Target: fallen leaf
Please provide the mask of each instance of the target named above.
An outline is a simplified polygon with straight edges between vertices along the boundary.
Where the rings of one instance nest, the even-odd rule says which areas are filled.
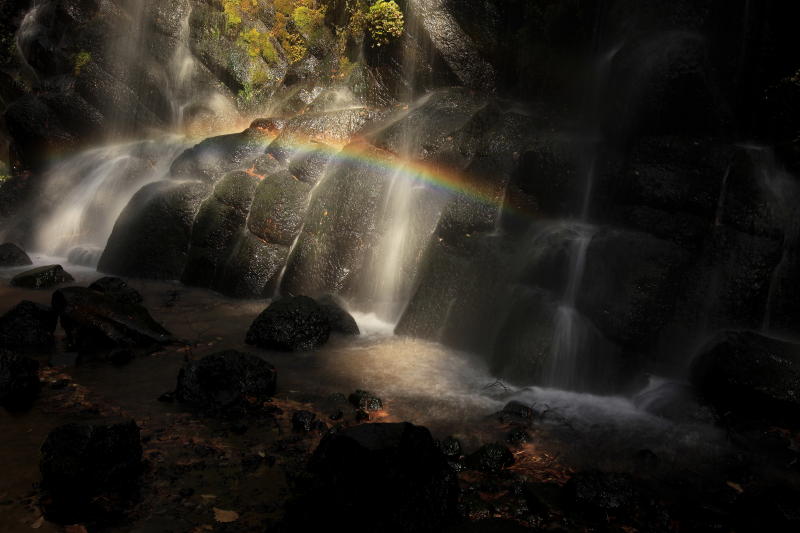
[[[237,521],[239,517],[238,513],[234,511],[220,509],[218,508],[213,508],[215,520],[220,523],[231,523]]]
[[[32,523],[31,528],[34,529],[40,529],[44,522],[44,517],[40,516],[37,520]]]
[[[744,490],[740,484],[731,481],[727,481],[727,485],[740,494],[744,492]]]

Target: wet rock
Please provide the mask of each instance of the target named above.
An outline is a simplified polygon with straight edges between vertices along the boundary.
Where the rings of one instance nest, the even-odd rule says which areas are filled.
[[[121,303],[138,304],[142,303],[143,299],[140,293],[136,290],[128,286],[126,282],[120,278],[114,277],[103,277],[89,285],[89,289],[102,293]]]
[[[635,506],[639,498],[637,489],[632,478],[625,474],[609,473],[595,470],[576,473],[567,483],[563,489],[568,503],[576,509],[592,517],[603,517],[629,511]]]
[[[503,408],[499,414],[502,417],[510,417],[518,421],[530,423],[533,419],[536,413],[532,407],[521,402],[517,401],[509,401]]]
[[[288,255],[288,247],[267,242],[245,230],[235,243],[229,257],[222,267],[218,279],[213,283],[213,288],[226,295],[241,298],[261,298],[273,296],[275,290],[275,285]]]
[[[602,230],[592,237],[587,249],[584,276],[578,296],[577,307],[607,338],[624,346],[639,346],[650,342],[672,316],[690,258],[686,251],[669,242],[641,233],[613,230]]]
[[[330,293],[341,294],[356,278],[368,258],[368,252],[379,237],[380,211],[383,205],[384,194],[389,182],[390,170],[365,161],[376,159],[382,162],[391,160],[391,155],[371,147],[351,147],[344,148],[365,155],[340,162],[316,189],[307,213],[305,225],[287,265],[282,287],[283,293],[316,296]]]
[[[181,179],[203,179],[215,184],[229,172],[248,168],[253,160],[259,156],[263,155],[268,144],[269,138],[266,134],[257,129],[250,129],[245,132],[209,138],[185,152],[174,161],[171,168],[171,173],[174,178]]]
[[[4,347],[27,351],[50,347],[53,343],[53,336],[57,323],[58,318],[56,314],[50,307],[28,301],[22,301],[0,318],[0,341]]]
[[[211,186],[207,183],[196,181],[179,182],[171,180],[163,180],[145,186],[135,194],[116,222],[106,248],[98,264],[98,271],[113,273],[118,275],[156,279],[179,279],[186,265],[194,221],[202,203],[209,194]]]
[[[123,421],[100,420],[92,422],[73,423],[58,427],[50,432],[42,447],[40,469],[42,477],[41,488],[44,494],[42,503],[47,519],[59,523],[69,524],[102,521],[119,518],[137,496],[139,476],[142,470],[142,451],[139,428],[133,420]]]
[[[146,309],[137,304],[118,301],[112,296],[81,287],[68,287],[54,292],[52,300],[53,310],[59,315],[61,324],[67,335],[67,343],[70,348],[86,354],[100,353],[118,348],[149,350],[173,341],[170,333],[154,320]]]
[[[30,265],[32,262],[26,253],[16,245],[12,243],[5,243],[0,246],[0,267],[12,267]]]
[[[316,415],[312,412],[302,410],[304,411],[298,411],[294,413],[291,420],[294,431],[305,433],[312,431],[316,421]]]
[[[186,267],[181,278],[182,282],[191,285],[206,287],[214,287],[221,275],[225,262],[234,251],[238,237],[243,231],[255,192],[260,182],[259,178],[246,172],[237,171],[227,174],[215,187],[213,193],[202,205],[193,224],[190,248]]]
[[[494,472],[498,472],[514,464],[514,457],[510,450],[504,445],[500,443],[491,443],[483,446],[475,452],[467,457],[467,466],[471,469],[489,473]]]
[[[408,531],[431,532],[440,531],[455,520],[458,489],[455,477],[427,429],[407,423],[391,424],[375,423],[348,428],[324,438],[313,455],[310,467],[315,477],[314,487],[294,512],[290,512],[290,520],[301,530],[310,530],[328,523],[331,512],[341,517],[340,523],[344,528],[362,531],[404,532]],[[296,511],[313,507],[314,513]]]
[[[259,407],[265,401],[272,397],[276,389],[277,373],[273,365],[254,355],[230,350],[206,356],[200,360],[187,363],[178,374],[175,399],[188,405],[214,413],[241,411]]]
[[[440,450],[443,454],[450,459],[455,459],[459,458],[462,454],[462,447],[460,442],[456,437],[450,436],[437,443]]]
[[[332,295],[325,295],[317,300],[328,320],[330,324],[332,332],[340,333],[346,335],[360,335],[360,330],[355,320],[342,306],[336,297]]]
[[[506,440],[509,444],[516,445],[520,445],[531,441],[531,435],[525,429],[521,428],[513,428],[506,436]]]
[[[46,289],[51,288],[63,283],[74,281],[74,278],[69,274],[59,265],[51,265],[37,268],[20,273],[13,277],[10,283],[13,286],[31,289]]]
[[[730,331],[721,334],[705,346],[695,358],[691,368],[691,380],[702,396],[722,414],[731,412],[735,415],[796,425],[800,411],[800,345],[769,338],[754,332]]]
[[[283,171],[264,178],[259,185],[254,198],[248,219],[248,229],[255,235],[271,243],[289,246],[293,243],[303,225],[306,210],[311,186],[298,180],[288,171]]]
[[[371,392],[360,389],[349,395],[348,400],[350,404],[359,409],[363,409],[367,411],[377,411],[383,409],[383,401]]]
[[[315,185],[325,176],[329,163],[335,156],[335,148],[321,143],[314,143],[318,148],[313,149],[293,159],[289,167],[290,172],[301,181],[311,185]]]
[[[262,348],[286,351],[300,351],[311,350],[323,345],[328,341],[331,329],[327,319],[322,309],[313,299],[303,296],[283,298],[274,302],[254,320],[247,333],[246,342]]]
[[[28,408],[38,395],[40,388],[40,383],[38,374],[39,362],[24,356],[0,350],[0,405],[11,410],[16,410]]]

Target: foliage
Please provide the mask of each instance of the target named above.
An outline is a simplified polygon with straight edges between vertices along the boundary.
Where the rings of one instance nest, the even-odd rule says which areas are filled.
[[[73,70],[75,76],[79,76],[83,68],[91,62],[92,58],[91,54],[86,51],[81,51],[73,56]]]
[[[296,8],[292,14],[292,19],[296,28],[303,34],[307,36],[315,36],[321,29],[324,23],[325,11],[324,7],[313,9],[304,5]]]
[[[270,64],[276,63],[277,59],[277,53],[272,42],[270,34],[261,32],[254,28],[241,33],[239,39],[251,57],[261,57]]]
[[[236,25],[241,24],[243,20],[243,16],[247,15],[252,16],[256,14],[260,8],[259,0],[223,0],[223,10],[230,25]]]
[[[380,46],[388,44],[393,39],[401,36],[404,28],[404,19],[403,14],[399,6],[394,0],[377,0],[369,9],[366,15],[366,25],[375,46]]]

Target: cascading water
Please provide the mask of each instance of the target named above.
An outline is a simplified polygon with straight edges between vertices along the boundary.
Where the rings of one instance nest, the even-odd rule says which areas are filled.
[[[361,297],[379,318],[393,324],[397,323],[410,297],[413,286],[416,268],[424,249],[434,230],[440,215],[440,207],[436,199],[432,199],[424,186],[415,178],[415,174],[403,162],[412,160],[419,155],[419,121],[406,120],[400,131],[396,156],[400,161],[390,176],[381,213],[381,237],[374,249],[362,284]],[[416,78],[419,65],[427,58],[419,56],[425,51],[412,47],[406,47],[403,58],[402,76],[405,89],[402,99],[407,108],[414,106]],[[415,12],[407,20],[407,33],[417,35],[423,22],[420,10],[426,2],[416,2],[409,6]]]
[[[35,248],[51,256],[66,256],[76,249],[81,249],[91,252],[90,266],[95,266],[118,217],[132,196],[144,185],[162,178],[168,172],[171,162],[190,145],[183,137],[167,137],[159,140],[118,144],[87,150],[54,165],[43,177],[46,183],[42,200],[56,207],[40,221],[35,237]]]

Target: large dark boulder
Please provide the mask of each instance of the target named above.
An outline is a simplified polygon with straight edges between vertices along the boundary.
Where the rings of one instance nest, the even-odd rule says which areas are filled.
[[[248,228],[251,233],[271,243],[289,246],[293,243],[302,228],[307,207],[311,185],[300,181],[288,171],[284,171],[265,177],[261,182],[256,191],[248,220]]]
[[[308,530],[326,525],[332,513],[340,517],[340,524],[347,529],[368,532],[437,532],[455,521],[458,490],[456,477],[426,428],[406,423],[389,424],[377,423],[353,427],[325,436],[312,457],[310,468],[315,477],[315,486],[307,496],[306,504],[316,511],[312,513],[289,513],[299,530]]]
[[[314,349],[326,343],[330,335],[331,327],[324,311],[319,304],[309,297],[301,296],[283,298],[272,303],[255,319],[247,333],[246,342],[262,348],[286,351],[300,351]]]
[[[192,361],[183,366],[177,378],[176,399],[188,405],[214,413],[244,410],[257,407],[275,393],[277,372],[271,364],[254,355],[230,350],[206,356],[198,361]]]
[[[128,286],[127,282],[118,277],[103,277],[89,285],[89,289],[102,293],[121,303],[138,304],[142,303],[143,299],[140,293],[136,290]]]
[[[29,406],[39,393],[40,383],[38,374],[39,366],[38,362],[30,358],[8,352],[0,349],[0,405],[12,410],[23,409]]]
[[[112,296],[81,287],[68,287],[57,291],[53,294],[52,303],[53,309],[59,315],[61,324],[67,335],[67,342],[70,347],[82,353],[97,353],[120,348],[149,350],[173,341],[171,334],[152,318],[147,310],[140,305],[117,300]]]
[[[500,443],[491,443],[483,446],[467,457],[467,464],[469,468],[483,472],[498,472],[514,464],[514,457],[508,447]]]
[[[186,151],[173,162],[171,169],[172,176],[177,179],[204,179],[214,184],[221,179],[230,171],[248,168],[249,164],[259,156],[263,155],[270,139],[262,130],[255,128],[239,133],[210,138],[203,141],[194,147]]]
[[[360,330],[355,320],[351,314],[347,312],[335,296],[331,295],[326,295],[317,300],[332,327],[330,331],[347,335],[360,335]]]
[[[0,318],[0,341],[4,347],[22,350],[33,350],[50,347],[53,342],[53,336],[57,323],[58,317],[50,307],[28,301],[22,301]]]
[[[275,285],[280,273],[286,262],[289,250],[287,246],[269,243],[246,230],[244,230],[235,241],[229,257],[221,267],[219,274],[212,287],[224,294],[239,298],[259,298],[270,297],[275,291]]]
[[[800,410],[800,345],[774,339],[750,331],[730,331],[721,334],[705,346],[693,361],[691,369],[691,380],[702,396],[722,414],[731,413],[735,415],[792,424],[796,426]]]
[[[119,275],[157,279],[179,279],[187,262],[193,223],[202,203],[210,192],[211,185],[205,182],[195,181],[180,182],[171,180],[164,180],[147,185],[137,192],[120,215],[115,225],[105,250],[98,264],[98,270]]]
[[[101,421],[74,423],[58,427],[50,432],[42,447],[40,469],[42,477],[41,488],[43,493],[42,504],[48,520],[68,524],[101,521],[118,518],[138,493],[138,478],[142,470],[142,451],[139,429],[134,421]]]
[[[48,289],[63,283],[74,281],[74,278],[69,274],[59,265],[52,265],[35,268],[18,274],[12,278],[11,285],[13,286],[31,289]]]
[[[9,267],[24,266],[32,264],[32,262],[26,253],[16,245],[12,243],[5,243],[0,246],[0,267]]]
[[[236,246],[236,238],[243,230],[246,223],[255,192],[260,182],[259,177],[243,171],[236,171],[228,174],[216,184],[213,194],[203,203],[194,222],[191,239],[191,246],[186,267],[181,278],[182,282],[191,285],[213,287],[220,276],[225,262]]]

